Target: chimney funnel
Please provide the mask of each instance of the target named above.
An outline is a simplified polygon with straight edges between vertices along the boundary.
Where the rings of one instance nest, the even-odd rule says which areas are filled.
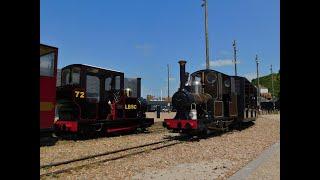
[[[137,78],[137,98],[140,98],[141,96],[141,78]]]
[[[185,76],[186,78],[185,67],[186,61],[182,60],[181,60],[178,62],[180,66],[180,89],[186,88],[185,87],[186,80]]]

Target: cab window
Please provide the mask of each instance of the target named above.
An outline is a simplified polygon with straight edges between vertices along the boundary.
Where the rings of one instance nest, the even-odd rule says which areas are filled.
[[[98,77],[90,75],[87,75],[86,78],[86,84],[87,98],[96,99],[98,102],[99,100],[100,95],[99,93],[100,81]]]
[[[71,72],[70,69],[64,69],[62,72],[62,85],[75,84],[80,84],[80,68],[76,67],[75,67],[71,69]]]
[[[74,68],[72,68],[71,74],[72,72],[71,76],[72,76],[70,84],[80,84],[80,68],[76,67]]]
[[[105,91],[110,91],[112,87],[112,83],[111,85],[112,81],[112,79],[113,78],[109,77],[105,79]]]
[[[70,69],[63,69],[61,74],[62,78],[61,86],[62,85],[64,85],[69,84],[70,74]]]
[[[217,78],[216,74],[212,72],[210,72],[206,75],[207,83],[208,83],[212,84],[216,82]]]
[[[120,76],[116,76],[115,79],[115,89],[118,90],[120,89]]]

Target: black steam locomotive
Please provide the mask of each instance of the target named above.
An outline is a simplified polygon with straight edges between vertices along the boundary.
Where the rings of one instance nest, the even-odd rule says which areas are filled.
[[[115,132],[127,132],[136,130],[137,128],[144,129],[150,126],[154,123],[154,119],[150,118],[146,118],[145,114],[147,105],[146,100],[141,97],[140,90],[141,79],[137,77],[137,93],[136,97],[132,97],[132,90],[128,89],[124,89],[124,73],[92,66],[80,64],[73,64],[63,68],[61,75],[61,86],[57,87],[57,96],[56,94],[57,103],[58,119],[55,123],[55,129],[57,134],[65,133],[90,134],[103,134]]]
[[[172,105],[177,111],[176,116],[172,119],[165,119],[163,125],[166,129],[177,131],[182,133],[197,134],[206,134],[213,130],[227,130],[232,125],[240,125],[244,122],[254,121],[256,119],[258,110],[257,101],[257,88],[250,83],[246,78],[237,76],[230,76],[214,70],[208,69],[200,70],[192,73],[189,78],[189,74],[185,72],[185,67],[186,61],[179,61],[180,67],[180,89],[172,96]]]

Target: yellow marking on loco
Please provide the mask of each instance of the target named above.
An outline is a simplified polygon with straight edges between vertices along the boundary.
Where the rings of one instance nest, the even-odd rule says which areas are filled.
[[[137,109],[137,106],[133,104],[129,104],[127,105],[126,103],[125,108],[126,109]]]
[[[40,111],[49,111],[53,110],[54,106],[53,102],[40,102]]]
[[[85,98],[84,94],[85,96],[85,93],[81,91],[74,91],[75,93],[75,97],[79,98],[77,97],[81,98]]]

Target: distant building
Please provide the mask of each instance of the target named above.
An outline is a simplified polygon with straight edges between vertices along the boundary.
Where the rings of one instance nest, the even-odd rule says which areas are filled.
[[[168,100],[171,104],[172,98],[173,97],[169,97],[169,100],[168,97],[164,97],[164,99],[163,97],[164,101],[168,102]]]
[[[168,108],[168,103],[167,101],[153,100],[149,100],[151,101],[147,101],[147,111],[151,112],[156,111],[157,107],[157,106],[161,106],[160,107],[161,110],[165,109],[170,109],[171,111],[172,107],[170,107]]]
[[[154,99],[155,97],[156,96],[148,95],[146,97],[148,102],[149,101],[150,101]]]
[[[266,98],[264,99],[271,100],[272,98],[272,97],[271,93],[261,93],[261,95],[260,93],[261,97]]]
[[[268,88],[265,87],[260,85],[260,102],[267,102],[271,100],[272,98],[272,96],[270,92],[269,94]]]
[[[260,94],[264,94],[268,93],[268,88],[264,87],[260,85]]]

